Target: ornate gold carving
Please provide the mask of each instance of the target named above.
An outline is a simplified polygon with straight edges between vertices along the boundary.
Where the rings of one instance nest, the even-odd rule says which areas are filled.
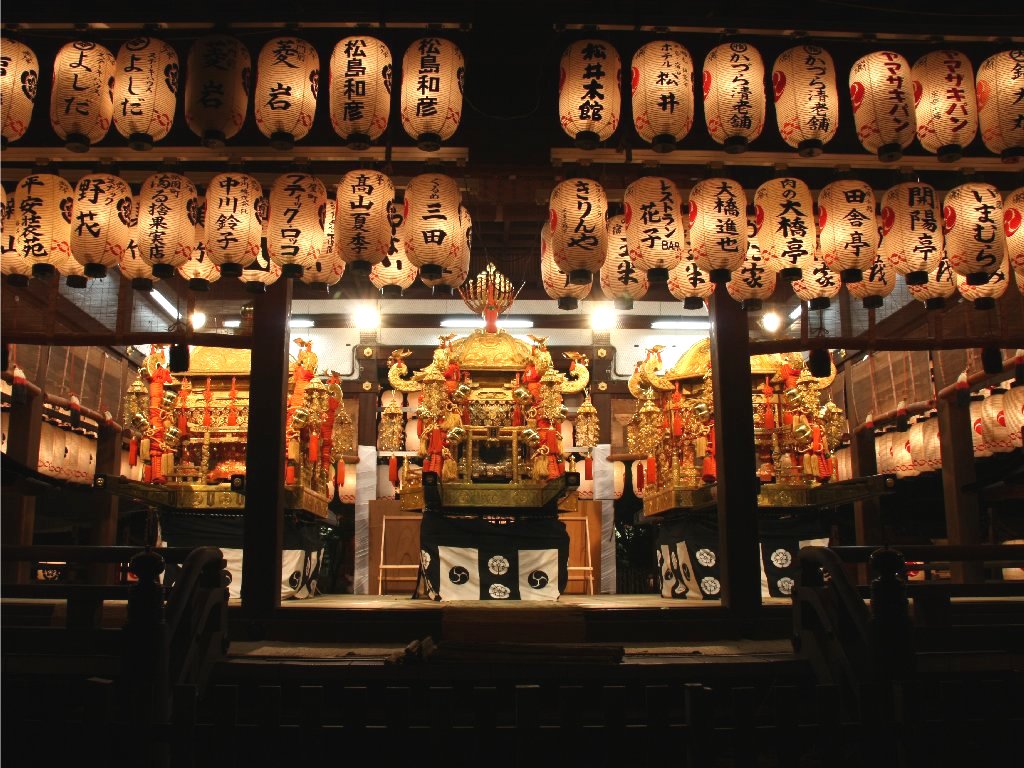
[[[520,371],[531,362],[531,349],[529,345],[513,337],[501,329],[494,333],[488,333],[479,328],[466,338],[452,342],[449,355],[465,369],[481,371]]]
[[[389,365],[388,380],[393,389],[403,392],[414,392],[421,390],[421,384],[415,381],[407,380],[408,369],[404,361],[411,354],[411,350],[396,349],[392,353],[388,361]]]
[[[370,392],[373,388],[373,384],[369,381],[364,381],[361,385],[362,391]]]
[[[191,349],[189,363],[189,375],[209,375],[238,374],[249,375],[251,367],[251,352],[247,349],[220,348],[214,347],[196,346]]]
[[[573,394],[584,391],[590,380],[590,375],[588,367],[589,361],[585,355],[577,352],[567,352],[563,354],[565,358],[572,361],[566,380],[562,383],[561,390],[562,394]]]

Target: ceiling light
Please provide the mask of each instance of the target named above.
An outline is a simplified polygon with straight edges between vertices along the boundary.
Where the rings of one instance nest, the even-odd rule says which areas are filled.
[[[616,327],[617,323],[617,313],[611,304],[596,306],[590,315],[591,327],[593,331],[607,331]]]
[[[293,318],[288,321],[289,328],[312,328],[315,324],[312,319],[297,318]]]
[[[440,327],[444,328],[467,329],[475,329],[485,327],[485,322],[482,318],[460,317],[454,318],[446,318],[440,321]],[[534,321],[523,319],[501,318],[497,321],[500,328],[534,328]]]
[[[353,325],[357,328],[363,330],[375,330],[379,328],[381,320],[380,314],[375,305],[365,304],[355,306],[351,315]]]
[[[775,311],[768,311],[761,316],[760,324],[764,330],[770,333],[775,333],[781,327],[781,318]]]
[[[662,320],[651,322],[651,328],[657,330],[710,330],[710,321],[707,319],[685,319],[681,320]]]
[[[191,316],[190,322],[193,329],[196,330],[202,329],[206,325],[207,317],[205,313],[201,311],[194,311]]]
[[[789,314],[789,320],[795,320],[801,316],[802,310],[802,304],[798,304]]]
[[[176,306],[169,300],[158,290],[152,290],[150,294],[161,308],[175,320],[182,318]]]
[[[224,328],[239,328],[241,324],[241,319],[234,319],[232,320],[225,320],[222,324]]]

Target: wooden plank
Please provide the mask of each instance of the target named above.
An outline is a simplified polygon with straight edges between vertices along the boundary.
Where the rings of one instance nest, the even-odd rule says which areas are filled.
[[[952,545],[976,545],[982,542],[981,519],[977,495],[964,489],[976,482],[969,403],[955,398],[940,398],[937,405],[939,422],[943,491],[948,543]],[[959,562],[951,564],[950,571],[952,581],[959,583],[976,583],[982,581],[984,576],[982,564],[977,562]]]
[[[0,513],[2,536],[5,543],[15,543],[19,545],[31,545],[33,537],[36,505],[36,498],[13,489],[4,489],[0,497],[2,505]],[[30,581],[32,563],[24,560],[13,560],[5,557],[2,564],[2,578],[5,583],[26,584]]]

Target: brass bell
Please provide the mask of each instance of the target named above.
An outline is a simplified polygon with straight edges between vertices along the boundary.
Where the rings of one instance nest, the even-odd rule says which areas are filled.
[[[531,428],[523,429],[520,434],[523,440],[527,442],[531,446],[535,446],[541,442],[541,436],[537,431]]]
[[[526,407],[533,404],[533,397],[529,390],[524,387],[519,387],[514,390],[513,395],[514,399],[522,406]]]
[[[562,420],[566,419],[569,415],[569,408],[563,404],[558,407],[558,418],[562,419]]]
[[[166,410],[172,408],[175,404],[177,400],[177,393],[169,390],[165,390],[162,396],[161,403],[162,407]]]
[[[451,400],[458,404],[464,403],[471,393],[471,388],[464,382],[459,384],[451,394]]]
[[[147,415],[141,411],[138,411],[131,416],[131,426],[138,431],[143,432],[149,428],[149,420]]]
[[[173,449],[179,447],[181,436],[180,430],[175,426],[170,426],[165,430],[164,437],[164,442],[167,446],[169,448]]]
[[[697,402],[693,408],[693,414],[700,419],[705,419],[709,417],[710,410],[705,402]]]
[[[301,407],[296,409],[292,416],[291,425],[293,429],[302,429],[308,423],[309,415],[307,410]]]
[[[806,442],[810,440],[812,435],[812,429],[806,424],[802,423],[793,428],[794,437],[800,442]]]
[[[454,446],[463,442],[466,436],[464,428],[457,426],[448,430],[446,434],[446,440],[450,445]]]

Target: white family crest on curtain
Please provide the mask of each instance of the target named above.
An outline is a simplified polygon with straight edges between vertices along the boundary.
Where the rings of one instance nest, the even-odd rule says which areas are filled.
[[[565,133],[574,139],[579,148],[588,150],[596,148],[600,142],[609,138],[618,127],[621,110],[621,60],[615,47],[603,40],[586,39],[574,42],[565,49],[561,57],[559,80],[559,102],[560,122]]]

